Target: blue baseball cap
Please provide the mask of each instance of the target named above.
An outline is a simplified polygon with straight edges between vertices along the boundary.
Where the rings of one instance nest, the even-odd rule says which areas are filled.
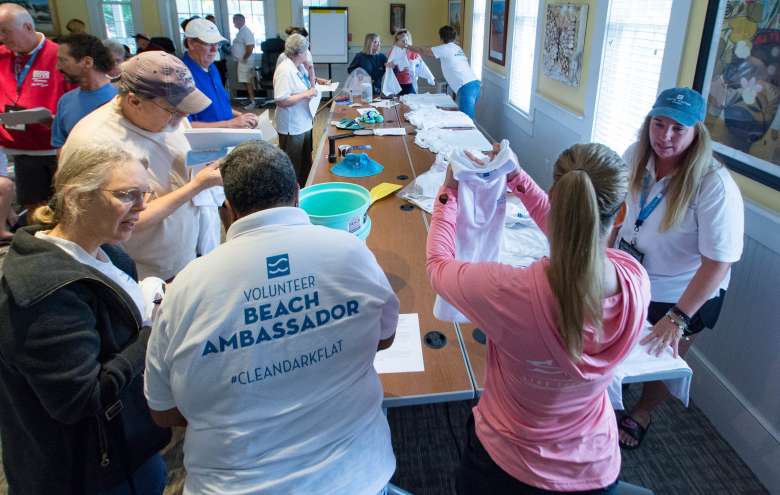
[[[673,88],[662,91],[659,95],[652,109],[648,114],[650,116],[661,116],[670,118],[685,126],[689,127],[703,121],[705,117],[705,103],[704,99],[700,93],[689,88],[682,87],[680,88]]]

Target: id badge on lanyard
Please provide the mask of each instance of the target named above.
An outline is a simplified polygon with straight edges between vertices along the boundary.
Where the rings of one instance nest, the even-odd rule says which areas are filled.
[[[629,254],[642,264],[644,259],[645,254],[639,250],[637,246],[638,234],[641,227],[650,215],[660,203],[664,196],[666,191],[666,186],[651,200],[649,204],[646,204],[647,198],[649,191],[649,175],[644,175],[643,184],[640,202],[640,211],[635,222],[633,238],[629,243],[623,238],[620,239],[618,246],[619,249]]]
[[[20,99],[24,81],[29,73],[34,62],[45,41],[44,39],[30,54],[27,61],[18,73],[15,74],[16,80],[16,102]],[[26,125],[22,124],[10,125],[6,124],[5,129],[13,130],[23,132],[26,130]],[[12,105],[6,105],[5,112],[10,112],[23,110],[26,109],[16,104]]]

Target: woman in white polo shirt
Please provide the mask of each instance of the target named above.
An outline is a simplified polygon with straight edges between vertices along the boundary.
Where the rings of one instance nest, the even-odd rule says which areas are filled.
[[[312,165],[312,130],[313,114],[310,108],[310,100],[317,95],[313,66],[308,63],[308,73],[304,72],[303,65],[306,61],[308,49],[308,42],[304,36],[296,33],[289,36],[285,43],[285,52],[286,58],[277,65],[273,78],[274,94],[277,106],[275,116],[276,129],[279,135],[279,146],[288,155],[294,166],[299,185],[304,186]]]
[[[731,264],[740,259],[743,247],[744,209],[740,192],[726,168],[713,157],[710,135],[704,125],[705,101],[699,93],[688,88],[671,88],[660,93],[639,134],[639,140],[626,151],[624,159],[633,169],[626,217],[615,241],[615,246],[631,254],[641,262],[649,274],[652,294],[648,315],[653,330],[642,342],[649,342],[652,353],[659,354],[671,345],[674,354],[684,356],[701,330],[715,326],[729,281]],[[629,450],[638,447],[651,423],[651,412],[670,395],[664,384],[659,381],[645,384],[640,401],[620,420],[620,444]]]

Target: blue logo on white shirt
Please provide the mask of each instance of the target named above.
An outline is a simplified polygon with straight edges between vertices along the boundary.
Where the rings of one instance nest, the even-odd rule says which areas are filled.
[[[282,255],[271,256],[266,258],[268,280],[269,279],[290,275],[289,257],[288,254],[280,254]]]

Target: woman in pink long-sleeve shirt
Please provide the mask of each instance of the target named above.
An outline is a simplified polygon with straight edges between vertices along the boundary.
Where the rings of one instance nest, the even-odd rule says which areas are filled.
[[[641,265],[627,254],[605,247],[614,218],[626,196],[628,170],[621,157],[601,144],[576,145],[563,152],[556,163],[550,199],[523,170],[510,174],[508,186],[522,200],[535,222],[549,237],[551,255],[524,269],[498,263],[468,263],[454,260],[458,184],[448,175],[434,210],[427,246],[427,269],[433,288],[488,334],[488,363],[484,392],[470,419],[467,445],[457,479],[459,493],[512,493],[612,493],[621,467],[616,420],[606,392],[615,368],[635,344],[645,319],[650,296],[648,277]]]

